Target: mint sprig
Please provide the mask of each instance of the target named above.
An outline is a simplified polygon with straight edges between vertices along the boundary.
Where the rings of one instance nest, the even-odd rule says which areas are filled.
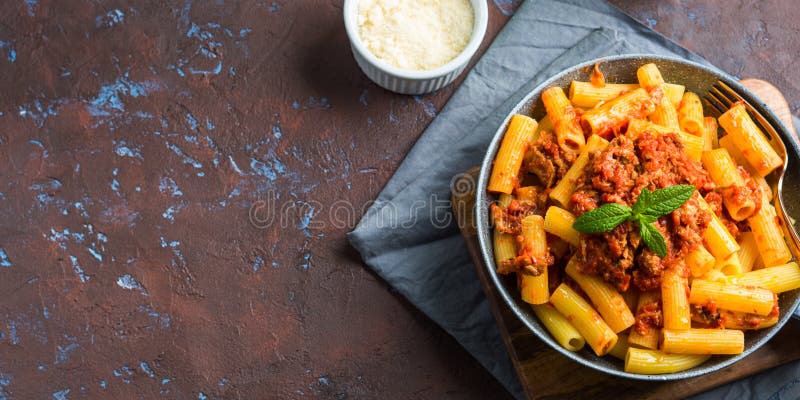
[[[660,217],[674,211],[690,199],[696,188],[691,185],[677,185],[660,189],[650,192],[647,188],[643,188],[635,204],[631,207],[614,203],[608,203],[585,213],[575,220],[573,228],[585,234],[596,234],[610,231],[620,224],[626,221],[636,222],[639,228],[641,239],[649,249],[662,258],[666,257],[667,251],[665,240],[663,236],[653,224]]]

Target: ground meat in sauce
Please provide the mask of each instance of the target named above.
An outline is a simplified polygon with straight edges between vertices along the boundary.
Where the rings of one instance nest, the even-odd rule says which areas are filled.
[[[601,204],[613,202],[630,206],[635,202],[643,187],[647,187],[651,191],[680,184],[690,184],[696,187],[701,194],[712,192],[716,187],[701,165],[687,156],[678,138],[673,135],[664,135],[645,132],[635,142],[624,135],[613,139],[604,151],[592,154],[586,169],[577,183],[577,188],[570,200],[569,208],[577,216],[596,208]],[[673,213],[661,217],[655,224],[667,242],[668,255],[663,260],[640,243],[638,229],[630,222],[621,224],[609,232],[596,235],[582,235],[579,250],[580,270],[585,273],[597,274],[621,291],[627,291],[632,279],[634,285],[644,291],[660,287],[663,271],[679,263],[689,252],[702,243],[702,236],[711,218],[710,214],[700,208],[697,199],[693,197]]]
[[[521,228],[521,220],[527,216],[535,213],[537,209],[537,204],[530,201],[522,201],[514,199],[509,202],[508,207],[503,207],[495,203],[491,204],[490,208],[492,219],[496,229],[500,232],[512,234],[516,235],[520,234]]]
[[[564,152],[558,144],[555,136],[552,132],[544,131],[532,145],[530,151],[530,160],[526,167],[527,171],[537,176],[542,184],[546,188],[550,188],[556,184],[564,176],[575,159],[575,155],[570,153]]]
[[[650,329],[663,327],[663,317],[661,305],[659,301],[654,301],[645,304],[641,307],[639,307],[636,313],[636,320],[633,328],[641,335],[646,335]]]

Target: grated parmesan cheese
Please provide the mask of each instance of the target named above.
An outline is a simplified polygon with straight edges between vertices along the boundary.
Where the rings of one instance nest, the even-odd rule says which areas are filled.
[[[474,22],[474,12],[469,0],[361,0],[359,4],[358,17],[359,36],[367,48],[378,58],[397,68],[408,70],[429,70],[443,65],[457,57],[467,44],[472,34]]]

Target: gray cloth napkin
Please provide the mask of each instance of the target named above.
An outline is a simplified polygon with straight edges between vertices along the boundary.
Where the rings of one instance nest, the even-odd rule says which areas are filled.
[[[577,63],[604,56],[634,53],[651,53],[676,56],[706,64],[704,60],[640,24],[604,2],[573,0],[529,0],[521,6],[434,121],[429,126],[353,232],[348,235],[350,242],[361,254],[365,262],[391,285],[455,338],[517,398],[523,398],[524,394],[512,366],[461,236],[449,208],[450,182],[453,176],[479,164],[496,128],[514,105],[543,80]],[[729,392],[759,398],[764,394],[763,387],[784,388],[788,395],[800,395],[800,385],[790,383],[800,370],[799,362],[769,374],[763,374],[707,393],[716,397]]]

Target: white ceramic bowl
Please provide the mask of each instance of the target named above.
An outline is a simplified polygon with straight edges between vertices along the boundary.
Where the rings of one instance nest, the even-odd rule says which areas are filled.
[[[488,21],[488,8],[486,0],[471,0],[474,13],[474,23],[472,35],[466,46],[458,56],[446,64],[431,70],[420,71],[404,70],[393,66],[379,59],[368,50],[361,40],[358,28],[358,6],[359,0],[345,0],[343,10],[345,27],[351,46],[354,57],[362,71],[374,82],[380,86],[394,92],[415,95],[429,93],[437,90],[452,82],[455,78],[461,74],[479,47],[484,37]]]

